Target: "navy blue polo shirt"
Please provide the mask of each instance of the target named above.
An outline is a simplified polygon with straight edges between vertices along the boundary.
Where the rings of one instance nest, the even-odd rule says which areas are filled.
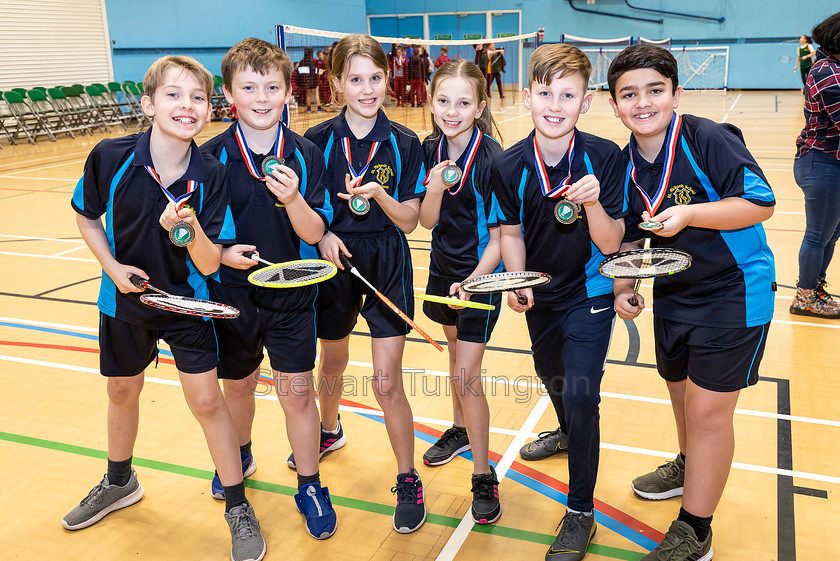
[[[145,132],[113,139],[106,139],[97,144],[88,156],[82,176],[74,190],[72,206],[77,213],[89,219],[97,219],[105,214],[105,232],[112,254],[119,263],[142,268],[149,276],[151,284],[170,293],[204,299],[209,295],[205,277],[196,268],[186,248],[178,247],[171,243],[168,232],[159,224],[159,219],[169,201],[155,180],[143,166],[153,164],[149,146],[152,128]],[[214,158],[203,153],[192,143],[188,168],[182,177],[166,188],[176,197],[186,193],[189,179],[200,183],[186,204],[195,211],[204,232],[213,243],[234,243],[235,230],[224,180],[224,167]],[[122,294],[107,275],[103,272],[97,307],[105,314],[130,323],[155,329],[162,328],[172,329],[190,325],[195,319],[150,307],[140,302],[138,293]]]
[[[236,231],[236,243],[255,245],[262,259],[276,263],[302,259],[318,258],[317,249],[301,240],[292,226],[284,204],[279,201],[266,186],[265,182],[254,178],[250,173],[236,139],[236,123],[225,131],[204,144],[200,149],[218,159],[227,167],[226,179]],[[293,170],[300,180],[299,192],[308,205],[315,210],[324,222],[325,232],[332,219],[333,213],[330,197],[325,188],[325,169],[323,156],[319,148],[283,125],[283,155],[285,165]],[[246,277],[255,269],[243,270],[222,266],[214,279],[228,286],[251,287]],[[251,156],[261,174],[261,162],[268,154],[257,154],[252,151]],[[270,153],[275,154],[273,146]]]
[[[493,159],[503,151],[496,139],[484,134],[476,152],[474,161],[461,189],[454,196],[445,190],[442,197],[438,222],[432,231],[430,274],[440,276],[463,279],[470,275],[478,264],[490,239],[489,229],[498,227],[497,213],[498,207],[490,183],[490,170]],[[448,144],[444,135],[434,134],[424,140],[423,145],[425,156],[424,167],[427,171],[436,165],[438,144],[442,143],[441,162],[449,159]],[[455,161],[463,172],[468,149]],[[500,262],[497,271],[503,270]],[[458,189],[458,184],[450,189]]]
[[[773,316],[775,268],[773,257],[761,223],[737,230],[719,230],[688,227],[673,237],[651,236],[651,247],[679,248],[692,255],[692,267],[675,275],[654,279],[654,311],[662,317],[678,322],[715,327],[749,327],[767,324]],[[658,212],[676,205],[699,204],[739,196],[759,206],[775,206],[774,195],[762,171],[746,147],[741,131],[731,123],[719,124],[707,119],[684,114],[678,146],[666,195]],[[638,184],[652,199],[659,185],[665,158],[665,143],[653,163],[646,162],[638,152],[633,136],[625,149],[626,163],[624,191],[629,209],[625,237],[625,241],[635,241],[644,237],[638,226],[646,206],[630,177],[629,151],[633,152]]]
[[[521,225],[523,229],[526,257],[526,269],[551,274],[552,281],[534,289],[535,305],[548,309],[563,310],[587,298],[612,293],[612,280],[599,274],[598,267],[605,257],[591,240],[585,209],[580,211],[580,216],[573,224],[563,225],[554,218],[554,207],[560,199],[544,197],[534,163],[534,131],[530,135],[504,152],[492,162],[491,183],[499,205],[499,223],[505,225]],[[624,217],[623,198],[623,160],[619,147],[613,142],[575,129],[575,149],[571,168],[571,183],[588,174],[594,175],[600,182],[600,203],[611,218]],[[568,158],[564,156],[554,167],[546,166],[551,186],[556,186],[569,174]]]
[[[379,140],[381,144],[362,182],[377,181],[398,203],[421,197],[426,193],[422,181],[425,177],[421,144],[416,134],[405,126],[390,121],[380,108],[373,128],[365,138],[356,140],[345,119],[346,107],[337,117],[311,127],[303,136],[318,146],[325,156],[327,185],[334,210],[334,216],[330,230],[338,234],[381,233],[395,226],[375,201],[371,200],[371,207],[367,214],[359,216],[350,211],[347,200],[337,197],[338,193],[346,193],[345,176],[348,172],[348,165],[341,146],[341,139],[348,136],[353,167],[357,173],[364,168],[373,143]]]

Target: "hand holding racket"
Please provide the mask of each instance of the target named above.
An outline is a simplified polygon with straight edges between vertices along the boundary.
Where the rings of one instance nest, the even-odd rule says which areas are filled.
[[[611,278],[628,279],[636,279],[634,294],[628,301],[630,305],[635,307],[639,305],[637,293],[642,278],[652,278],[674,274],[684,270],[691,266],[692,259],[690,254],[682,250],[670,248],[644,248],[618,253],[606,259],[599,265],[599,272],[603,275]]]
[[[158,294],[144,294],[140,296],[140,301],[147,305],[168,311],[187,315],[227,319],[233,319],[238,317],[240,313],[238,309],[228,305],[206,300],[174,295],[157,288],[150,284],[147,279],[136,275],[132,275],[128,278],[136,287],[145,290],[152,290]]]
[[[334,232],[327,231],[318,243],[318,247],[323,258],[328,260],[344,271],[344,266],[340,258],[341,255],[353,257],[343,242]]]
[[[242,255],[246,258],[255,260],[268,266],[251,273],[247,278],[250,283],[259,286],[269,288],[292,288],[305,286],[325,281],[333,277],[337,271],[336,266],[329,261],[318,259],[304,259],[275,264],[260,258],[255,251],[246,251]]]
[[[518,304],[525,307],[518,311],[523,311],[528,308],[529,301],[533,302],[532,294],[519,293],[520,289],[529,289],[550,282],[551,276],[546,273],[532,272],[528,271],[512,272],[508,271],[479,276],[463,281],[460,286],[465,292],[476,293],[515,292]]]
[[[389,307],[389,309],[397,315],[419,334],[441,352],[443,352],[443,347],[418,326],[402,311],[385,296],[381,293],[366,279],[362,275],[356,268],[343,254],[338,254],[344,269],[355,276],[360,280],[384,303]]]

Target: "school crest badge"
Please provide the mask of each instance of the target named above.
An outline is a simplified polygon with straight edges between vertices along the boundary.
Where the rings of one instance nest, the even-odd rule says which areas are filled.
[[[681,184],[670,187],[667,198],[673,199],[674,202],[679,205],[687,205],[691,203],[692,199],[692,195],[696,195],[696,191],[692,187]]]
[[[376,164],[372,169],[371,173],[376,180],[384,189],[388,190],[388,183],[390,179],[394,174],[393,169],[387,164]]]

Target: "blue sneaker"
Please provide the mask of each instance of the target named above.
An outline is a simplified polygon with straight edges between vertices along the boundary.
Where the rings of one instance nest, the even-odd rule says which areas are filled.
[[[243,478],[247,478],[255,472],[256,466],[253,456],[240,451],[243,473]],[[224,489],[217,471],[211,483],[211,493],[212,497],[218,500],[225,500]]]
[[[328,539],[336,530],[337,525],[336,514],[331,503],[327,487],[322,488],[320,483],[309,483],[300,488],[299,493],[294,496],[298,511],[305,516],[306,527],[308,534],[317,539]]]

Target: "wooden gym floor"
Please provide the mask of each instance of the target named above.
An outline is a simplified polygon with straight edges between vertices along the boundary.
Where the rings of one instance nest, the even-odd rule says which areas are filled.
[[[185,405],[170,356],[165,349],[158,367],[147,369],[135,463],[147,496],[134,507],[116,512],[88,530],[72,533],[62,530],[59,520],[97,483],[105,469],[105,382],[98,372],[96,299],[100,269],[80,238],[69,201],[89,150],[106,134],[10,146],[5,140],[0,151],[0,484],[0,548],[5,559],[228,559],[229,537],[221,504],[209,496],[213,468],[200,429]],[[269,546],[266,559],[327,559],[380,561],[542,559],[564,509],[568,465],[563,455],[532,463],[519,461],[517,450],[538,431],[556,428],[556,418],[534,375],[524,318],[505,308],[485,356],[486,384],[491,413],[491,456],[498,462],[503,515],[495,525],[480,528],[469,523],[471,457],[467,455],[439,468],[423,467],[421,455],[450,423],[451,409],[445,374],[448,359],[413,333],[408,340],[404,362],[406,383],[416,422],[415,458],[426,488],[428,522],[416,533],[402,536],[391,529],[395,463],[373,395],[362,379],[371,372],[369,336],[363,321],[357,326],[346,376],[343,416],[348,445],[323,459],[320,470],[337,508],[340,528],[331,539],[321,542],[309,538],[294,507],[295,473],[284,464],[289,451],[282,411],[268,385],[261,387],[253,442],[258,469],[247,484]],[[792,177],[793,142],[802,125],[801,96],[795,92],[686,93],[680,111],[738,124],[778,197],[775,214],[765,225],[777,266],[777,306],[758,385],[742,393],[735,419],[737,446],[731,477],[713,524],[717,561],[815,561],[827,559],[828,532],[840,526],[840,472],[840,411],[840,383],[834,375],[839,359],[837,322],[791,317],[788,312],[797,276],[797,256],[805,221],[802,196]],[[651,317],[647,312],[634,322],[617,321],[602,390],[602,451],[596,499],[599,528],[587,558],[635,560],[653,547],[678,512],[679,500],[648,502],[634,498],[629,480],[674,456],[678,447],[666,390],[653,365]],[[519,96],[509,92],[504,102],[495,97],[491,105],[508,147],[532,130]],[[625,144],[628,136],[600,91],[579,128]],[[430,234],[420,227],[409,236],[415,267],[415,287],[425,287]],[[425,136],[432,126],[423,109],[388,109],[389,115]],[[332,113],[294,113],[293,124],[299,132]],[[418,312],[418,323],[442,342],[442,330]],[[228,125],[213,122],[201,136],[201,143]],[[827,278],[840,287],[840,267],[833,265]]]

